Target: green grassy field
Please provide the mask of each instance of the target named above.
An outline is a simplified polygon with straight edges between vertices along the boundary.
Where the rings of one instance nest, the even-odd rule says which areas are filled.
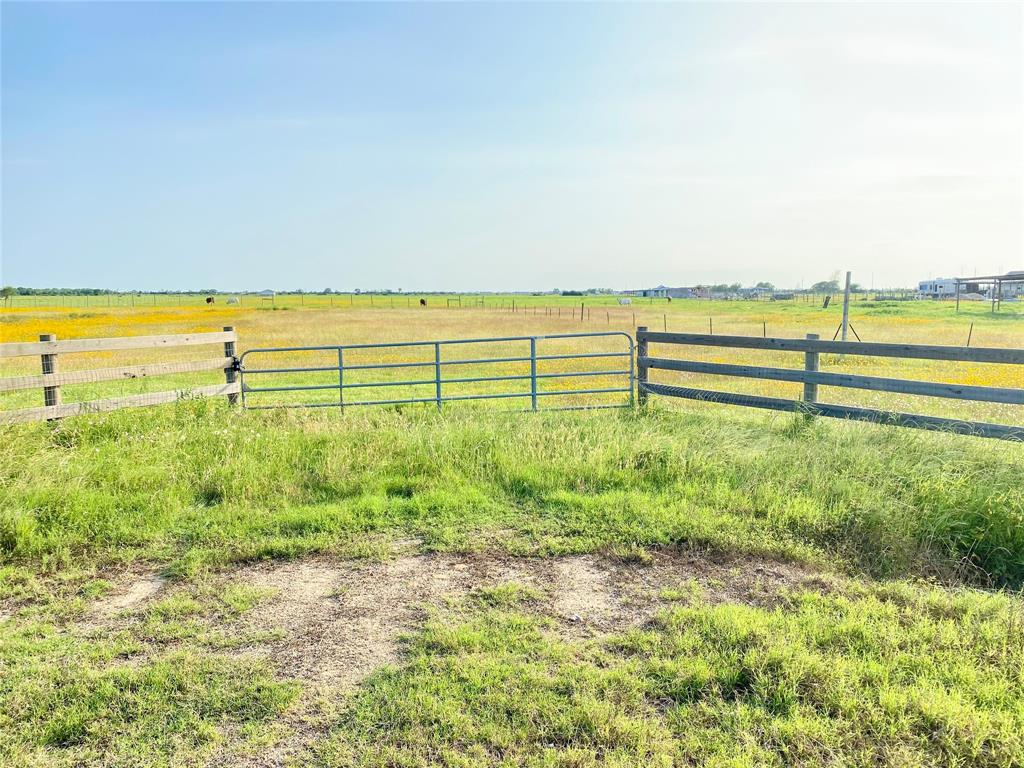
[[[1024,761],[1024,447],[996,441],[724,410],[516,414],[487,409],[235,412],[220,402],[202,402],[6,428],[0,448],[0,764],[16,766],[128,765],[507,766],[785,765],[1014,766]],[[347,656],[383,632],[389,640]]]

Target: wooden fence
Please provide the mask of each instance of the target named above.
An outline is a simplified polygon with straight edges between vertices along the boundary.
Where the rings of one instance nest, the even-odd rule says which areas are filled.
[[[1024,349],[951,347],[947,346],[830,341],[820,340],[816,334],[808,334],[806,339],[773,338],[654,332],[639,326],[637,333],[638,402],[643,405],[650,394],[727,404],[858,420],[1012,440],[1024,440],[1024,427],[894,412],[851,406],[818,402],[818,386],[830,386],[934,397],[1019,405],[1024,404],[1024,389],[953,384],[819,371],[819,357],[822,353],[896,358],[1024,365]],[[803,383],[803,399],[797,400],[716,391],[650,382],[648,372],[653,369]],[[648,352],[651,343],[804,353],[804,369],[792,369],[652,357]],[[1024,370],[1022,366],[1020,381],[1024,385]]]
[[[1024,386],[1024,349],[953,347],[949,346],[827,341],[810,334],[804,339],[654,332],[639,326],[636,338],[638,402],[643,406],[650,394],[721,403],[1024,441],[1024,427],[896,412],[818,401],[818,386],[827,386],[1024,406],[1024,388],[977,386],[819,371],[820,354],[832,354],[1019,365]],[[43,406],[0,412],[0,423],[16,423],[171,402],[185,396],[225,396],[234,404],[240,392],[235,346],[237,338],[233,328],[227,327],[221,332],[155,336],[62,340],[42,334],[38,342],[0,343],[0,360],[22,356],[39,356],[41,373],[0,379],[0,392],[40,389]],[[61,386],[217,370],[224,371],[225,383],[65,404],[61,403]],[[223,352],[218,356],[186,361],[162,361],[116,367],[60,372],[59,362],[62,355],[137,349],[164,349],[223,343]],[[796,400],[685,387],[648,381],[650,370],[660,370],[803,383],[803,398]],[[656,357],[649,355],[649,344],[717,347],[803,353],[804,369],[731,364]]]
[[[0,378],[0,392],[40,388],[43,406],[9,411],[0,411],[0,423],[12,423],[61,418],[82,413],[98,412],[170,402],[185,396],[227,396],[230,402],[236,402],[240,391],[235,364],[235,346],[237,338],[233,327],[225,327],[223,331],[190,334],[61,340],[50,334],[41,335],[39,342],[0,343],[0,360],[25,356],[38,356],[41,361],[41,374]],[[225,383],[64,404],[61,400],[61,386],[65,385],[146,378],[156,376],[215,370],[224,370]],[[161,361],[136,365],[61,372],[59,362],[62,355],[127,350],[175,348],[223,343],[223,355],[188,361]]]

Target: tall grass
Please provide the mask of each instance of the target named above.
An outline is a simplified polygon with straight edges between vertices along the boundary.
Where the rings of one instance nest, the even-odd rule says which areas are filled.
[[[0,558],[10,564],[51,571],[142,558],[185,572],[239,561],[323,551],[345,552],[371,535],[420,537],[426,549],[448,550],[497,545],[517,554],[584,552],[608,548],[677,544],[715,547],[838,563],[843,568],[884,576],[924,574],[975,582],[1020,585],[1024,578],[1024,448],[994,441],[838,422],[808,423],[785,416],[746,416],[735,411],[509,414],[465,408],[438,414],[431,408],[345,412],[237,412],[203,400],[162,408],[8,428],[0,448]]]

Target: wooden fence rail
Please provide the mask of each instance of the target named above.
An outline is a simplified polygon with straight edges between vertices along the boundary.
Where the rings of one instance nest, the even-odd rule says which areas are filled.
[[[827,386],[1005,404],[1024,405],[1024,388],[978,386],[818,371],[820,353],[1024,365],[1024,349],[968,348],[928,345],[823,341],[811,333],[804,339],[747,337],[651,332],[641,326],[637,330],[638,400],[643,405],[650,394],[753,407],[859,420],[1013,440],[1024,440],[1024,427],[936,417],[818,402],[818,386]],[[649,382],[649,373],[651,369],[804,383],[803,399],[795,400],[725,392]],[[649,352],[650,343],[670,345],[706,346],[804,353],[804,369],[795,369],[683,360],[652,356]],[[1023,368],[1020,381],[1024,383]]]
[[[14,423],[57,418],[83,413],[108,411],[124,408],[171,402],[183,397],[200,396],[226,396],[231,404],[237,401],[240,385],[236,379],[235,345],[237,337],[233,327],[226,327],[220,332],[151,336],[58,340],[53,334],[42,334],[38,342],[0,343],[0,359],[28,356],[40,356],[41,374],[0,378],[0,392],[42,388],[43,406],[0,412],[0,423]],[[65,404],[61,404],[61,385],[136,379],[171,374],[198,372],[224,370],[225,383]],[[222,355],[189,361],[167,361],[115,367],[61,372],[58,367],[60,355],[142,349],[162,349],[222,343]]]

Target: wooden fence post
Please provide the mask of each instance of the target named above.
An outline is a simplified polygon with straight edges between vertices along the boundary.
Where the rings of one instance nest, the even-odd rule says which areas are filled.
[[[43,386],[44,406],[57,406],[61,404],[60,385]],[[44,375],[58,373],[58,358],[57,354],[41,354],[41,370]],[[57,340],[57,336],[53,334],[40,334],[39,339],[40,342],[52,342]]]
[[[236,354],[236,345],[234,340],[224,342],[224,356],[234,359]],[[236,382],[237,378],[237,373],[233,366],[224,369],[226,383],[231,384]],[[238,401],[238,393],[232,393],[227,396],[229,405],[235,405]],[[222,328],[226,332],[234,332],[234,326],[227,326]]]
[[[637,398],[638,404],[642,407],[646,406],[647,400],[647,393],[645,388],[648,378],[648,367],[644,361],[648,354],[648,341],[640,336],[648,331],[647,326],[638,326],[637,331]]]
[[[817,372],[819,369],[819,352],[805,351],[805,371],[812,372]],[[805,382],[804,387],[803,400],[807,403],[816,403],[818,394],[818,384],[810,382]],[[818,334],[807,334],[805,339],[812,340],[820,339]]]

